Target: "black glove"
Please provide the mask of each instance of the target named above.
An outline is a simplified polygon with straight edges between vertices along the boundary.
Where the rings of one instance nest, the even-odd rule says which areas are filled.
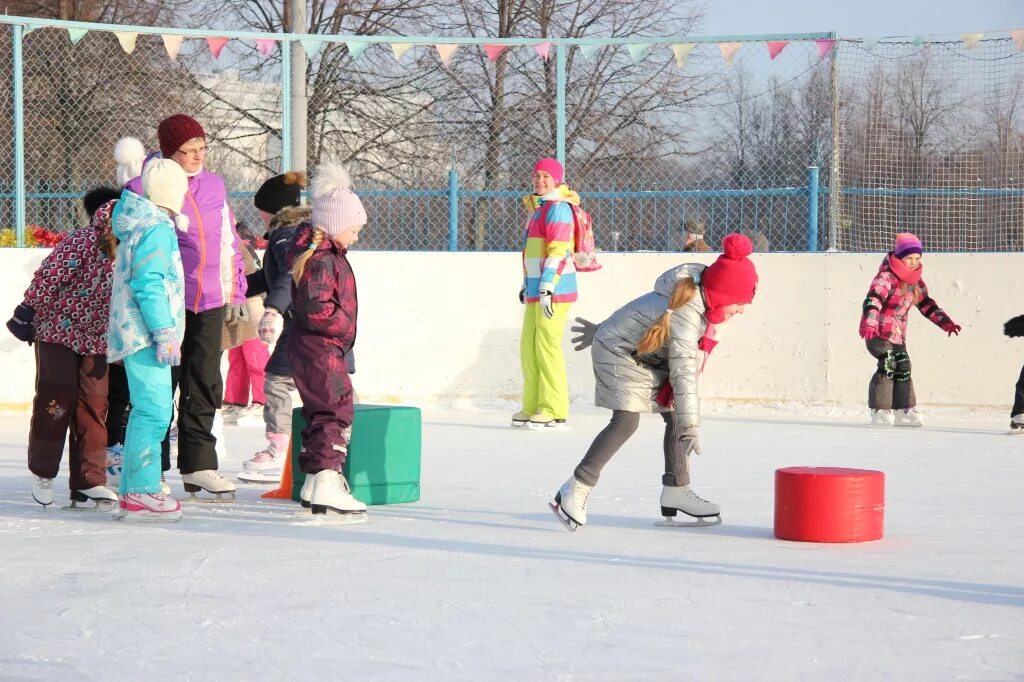
[[[9,331],[18,339],[31,345],[34,340],[34,329],[33,324],[35,316],[35,310],[31,307],[22,303],[17,306],[12,317],[6,324]]]
[[[599,325],[591,322],[578,316],[575,320],[576,324],[569,329],[578,335],[570,339],[576,351],[580,351],[590,347],[593,343],[594,338]]]
[[[526,284],[524,283],[521,288],[518,295],[520,304],[525,304],[526,288]]]
[[[1024,314],[1011,319],[1004,324],[1004,334],[1008,337],[1020,337],[1024,336]]]

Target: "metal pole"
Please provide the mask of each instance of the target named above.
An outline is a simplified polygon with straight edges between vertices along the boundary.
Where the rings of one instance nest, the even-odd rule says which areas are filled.
[[[282,94],[281,105],[281,127],[280,131],[281,149],[280,172],[295,170],[291,164],[292,154],[292,132],[293,128],[291,115],[292,97],[291,60],[291,41],[287,41],[280,46],[282,50],[281,77]]]
[[[307,104],[306,83],[307,61],[305,50],[300,40],[293,40],[291,44],[290,95],[290,156],[290,170],[307,170]],[[292,33],[296,35],[306,34],[306,0],[290,0],[289,25]]]
[[[448,185],[448,225],[449,229],[448,250],[453,252],[458,251],[458,203],[459,181],[458,171],[453,167],[449,170]]]
[[[14,217],[16,237],[16,245],[20,248],[25,246],[25,171],[24,145],[23,84],[23,45],[24,31],[22,26],[15,24],[12,28],[13,47],[12,54],[13,88],[14,144],[14,163],[15,167],[14,190],[15,197],[14,210]]]
[[[839,222],[843,213],[842,197],[843,147],[842,122],[840,108],[841,91],[839,86],[838,55],[841,45],[838,41],[831,52],[830,75],[830,86],[832,101],[831,123],[832,127],[832,151],[831,166],[829,176],[830,189],[829,210],[829,228],[828,251],[840,251]],[[828,34],[830,38],[837,39],[837,34],[833,33]],[[850,236],[846,233],[847,242]]]
[[[818,207],[819,185],[819,168],[815,166],[811,166],[807,170],[808,185],[807,190],[807,199],[808,203],[807,216],[807,251],[814,252],[818,250]]]
[[[564,168],[566,153],[566,74],[568,45],[559,42],[555,44],[556,59],[556,155]]]

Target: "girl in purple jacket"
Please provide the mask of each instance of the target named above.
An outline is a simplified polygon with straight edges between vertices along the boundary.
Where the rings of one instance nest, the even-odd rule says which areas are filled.
[[[922,423],[915,409],[916,398],[911,377],[911,365],[906,346],[907,322],[910,309],[915,306],[930,320],[949,335],[957,335],[961,329],[936,303],[929,295],[927,286],[923,280],[922,245],[919,239],[911,233],[900,233],[896,238],[893,250],[886,255],[870,287],[864,303],[859,333],[866,343],[868,352],[877,360],[877,368],[872,376],[869,388],[869,404],[872,426],[888,426],[921,427]]]
[[[366,213],[359,199],[351,190],[351,182],[347,171],[340,165],[328,163],[318,167],[312,181],[312,224],[298,227],[291,253],[293,323],[288,331],[287,354],[295,383],[303,403],[302,412],[307,425],[303,430],[299,466],[306,475],[300,496],[303,506],[311,506],[313,514],[340,513],[350,524],[366,520],[366,505],[354,498],[342,471],[347,454],[354,412],[352,388],[345,357],[355,342],[358,305],[355,277],[346,256],[348,248],[358,240],[360,230],[366,222]]]

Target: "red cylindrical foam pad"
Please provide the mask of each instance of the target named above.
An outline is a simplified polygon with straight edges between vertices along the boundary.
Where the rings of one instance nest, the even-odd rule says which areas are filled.
[[[830,467],[788,467],[776,470],[774,536],[780,539],[810,542],[860,542],[880,539],[883,535],[884,505],[884,475],[881,471]]]

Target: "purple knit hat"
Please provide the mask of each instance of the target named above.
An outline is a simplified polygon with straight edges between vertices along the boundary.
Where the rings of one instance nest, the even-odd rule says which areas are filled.
[[[921,255],[923,250],[921,241],[913,233],[901,233],[896,236],[893,252],[896,258],[901,259],[909,255],[916,254]]]

